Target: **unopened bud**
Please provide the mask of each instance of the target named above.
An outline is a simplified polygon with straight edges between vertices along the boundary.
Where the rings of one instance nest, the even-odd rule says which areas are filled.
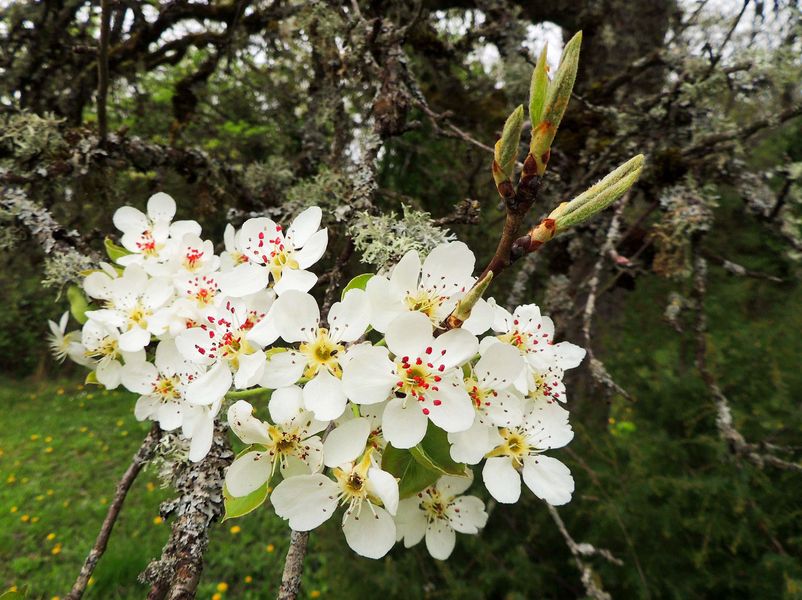
[[[505,122],[501,138],[496,142],[494,152],[494,160],[492,166],[492,174],[500,194],[505,198],[511,196],[504,193],[510,193],[519,150],[520,139],[523,126],[524,115],[523,106],[519,105],[510,115]]]

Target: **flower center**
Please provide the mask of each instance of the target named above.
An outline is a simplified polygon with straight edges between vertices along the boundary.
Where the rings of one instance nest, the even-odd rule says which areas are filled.
[[[192,271],[196,270],[200,265],[201,260],[204,254],[204,252],[194,248],[189,248],[186,253],[184,258],[183,265],[187,270]]]
[[[531,448],[527,441],[526,437],[519,431],[515,429],[510,430],[502,427],[499,432],[504,440],[504,443],[491,452],[488,456],[509,456],[516,465],[521,466],[525,457],[530,455]]]
[[[446,518],[446,512],[449,502],[440,493],[436,488],[431,487],[418,494],[421,499],[420,508],[426,513],[427,518],[430,522],[436,520]]]
[[[284,430],[276,426],[269,426],[269,434],[273,442],[273,446],[278,453],[282,455],[290,454],[296,447],[300,440],[300,436],[297,430]]]
[[[140,241],[136,242],[136,246],[140,251],[143,254],[150,257],[156,257],[158,254],[158,249],[155,240],[150,230],[147,230],[141,233]]]
[[[396,396],[414,397],[420,402],[426,401],[427,394],[440,391],[438,385],[442,378],[440,374],[446,368],[441,364],[436,367],[432,362],[428,362],[429,358],[433,351],[432,347],[428,347],[424,350],[427,357],[426,362],[420,356],[413,361],[407,356],[402,357],[400,361],[396,361],[396,372],[399,378],[396,384]],[[428,416],[430,409],[423,407],[422,412]],[[440,405],[441,401],[437,398],[432,404]]]
[[[138,303],[128,312],[129,329],[136,325],[146,329],[147,326],[147,318],[153,313]]]
[[[154,384],[154,393],[159,396],[162,400],[164,402],[172,400],[177,400],[181,398],[181,393],[179,387],[180,382],[178,376],[173,376],[171,377],[160,377],[158,381]]]
[[[436,312],[446,298],[442,296],[439,296],[429,290],[421,289],[416,294],[406,296],[404,300],[411,311],[421,312],[433,320],[436,318]]]
[[[344,346],[336,343],[330,338],[328,330],[324,328],[320,328],[316,339],[312,342],[306,343],[302,343],[299,348],[300,352],[306,356],[308,366],[304,372],[304,376],[311,379],[315,376],[321,367],[326,367],[335,377],[340,377],[342,373],[338,358],[340,353],[344,351]]]

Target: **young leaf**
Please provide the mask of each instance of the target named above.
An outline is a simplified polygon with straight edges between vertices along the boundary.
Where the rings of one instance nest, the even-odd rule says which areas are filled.
[[[82,325],[87,322],[86,312],[89,308],[89,303],[82,289],[74,284],[68,287],[66,294],[70,305],[70,312],[77,322]]]
[[[507,197],[513,193],[512,180],[519,151],[520,139],[524,117],[523,106],[519,105],[506,120],[501,137],[495,145],[492,173],[499,192],[503,197]]]
[[[345,295],[349,290],[354,289],[358,289],[365,290],[366,286],[368,282],[374,275],[373,273],[365,273],[357,276],[350,280],[343,290],[341,295],[341,299],[345,297]]]
[[[262,486],[253,492],[245,496],[239,497],[234,497],[230,495],[225,485],[223,486],[224,504],[225,512],[223,521],[234,518],[240,517],[251,512],[263,504],[266,500],[268,496],[268,482],[265,482]]]
[[[546,44],[540,54],[531,78],[530,89],[529,114],[532,130],[534,130],[541,121],[549,83],[548,77],[547,52],[548,47]]]
[[[131,254],[131,252],[124,248],[120,246],[113,243],[109,237],[105,237],[104,244],[105,250],[107,255],[111,261],[116,263],[118,259],[124,256]]]
[[[388,444],[385,448],[382,457],[382,469],[390,473],[399,479],[399,495],[402,499],[412,496],[435,483],[441,474],[437,471],[430,469],[416,461],[409,450],[398,449]]]
[[[415,460],[427,468],[442,474],[463,475],[465,471],[465,465],[454,461],[450,455],[450,446],[446,432],[429,422],[426,435],[420,443],[410,451]]]
[[[570,99],[577,72],[582,36],[581,30],[566,44],[562,54],[560,63],[554,78],[549,86],[542,112],[542,116],[537,126],[533,125],[532,136],[530,146],[530,154],[535,162],[537,175],[544,175],[550,155],[551,146]]]

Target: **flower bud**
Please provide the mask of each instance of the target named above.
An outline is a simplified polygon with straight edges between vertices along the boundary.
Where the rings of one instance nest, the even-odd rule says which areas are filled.
[[[455,309],[447,319],[447,324],[450,329],[459,327],[469,318],[473,308],[487,289],[493,278],[493,272],[490,270],[484,278],[476,283],[458,303]]]
[[[547,58],[547,50],[548,46],[546,45],[541,52],[532,75],[530,87],[529,115],[533,130],[541,121],[549,84]]]
[[[524,117],[523,106],[519,105],[506,120],[501,137],[495,144],[494,159],[492,167],[493,178],[502,197],[508,198],[512,196],[514,192],[512,183],[518,154],[520,140]]]

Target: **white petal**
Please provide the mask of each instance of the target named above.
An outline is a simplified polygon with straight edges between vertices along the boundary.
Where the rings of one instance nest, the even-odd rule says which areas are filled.
[[[172,431],[181,426],[183,419],[182,403],[174,401],[168,401],[160,404],[157,411],[157,417],[160,427],[165,431]]]
[[[244,400],[239,400],[229,407],[227,415],[227,419],[229,426],[235,434],[243,443],[250,444],[258,443],[261,444],[267,444],[271,441],[267,431],[267,425],[252,415],[254,407]]]
[[[407,548],[411,547],[420,542],[424,537],[427,527],[427,522],[426,513],[419,506],[420,500],[416,497],[405,499],[400,501],[395,519],[397,530],[397,541],[404,540],[404,546]]]
[[[177,349],[185,359],[195,363],[204,365],[212,363],[214,359],[210,357],[212,350],[212,341],[208,331],[199,327],[194,327],[184,331],[177,336],[175,341]]]
[[[300,379],[306,367],[306,360],[302,355],[297,352],[291,350],[284,352],[277,352],[270,355],[267,360],[263,377],[260,382],[260,385],[269,389],[275,389],[292,385]]]
[[[425,289],[436,290],[442,295],[450,296],[458,292],[464,292],[473,283],[472,274],[476,258],[464,242],[450,242],[434,248],[423,263],[420,286]]]
[[[294,290],[288,290],[275,301],[271,309],[270,314],[281,337],[289,343],[312,341],[317,336],[317,329],[320,319],[320,312],[316,300],[310,294]]]
[[[476,335],[480,335],[486,332],[492,325],[494,314],[493,310],[490,304],[483,299],[480,298],[476,303],[472,309],[469,318],[462,324],[462,328],[467,330]]]
[[[288,520],[291,528],[296,531],[308,531],[317,527],[327,520],[333,515],[337,505],[338,485],[323,474],[311,474],[291,477],[282,481],[275,489],[271,496],[271,501],[277,515]]]
[[[233,461],[226,471],[225,484],[228,491],[234,497],[246,496],[256,490],[269,480],[271,469],[271,457],[269,453],[262,451],[253,451],[245,454]]]
[[[486,525],[489,516],[485,510],[484,503],[478,498],[474,496],[463,496],[455,499],[448,511],[449,522],[454,529],[460,533],[475,534]]]
[[[490,397],[486,397],[484,405],[480,408],[483,414],[482,420],[499,427],[509,427],[519,425],[523,420],[523,416],[524,400],[519,396],[511,391],[502,390],[494,393],[497,395]]]
[[[418,253],[414,250],[409,250],[402,258],[394,268],[390,277],[390,283],[394,289],[401,292],[405,295],[413,295],[417,292],[421,269],[421,263]]]
[[[268,407],[270,416],[274,423],[279,424],[288,423],[297,417],[303,410],[303,398],[301,389],[297,386],[290,386],[277,389],[272,394]]]
[[[470,428],[475,418],[475,411],[471,399],[459,380],[455,378],[453,383],[446,379],[440,382],[438,391],[429,391],[426,396],[425,401],[420,403],[420,405],[433,423],[445,431],[450,433],[464,431]]]
[[[368,419],[359,417],[349,420],[331,431],[323,444],[324,464],[329,467],[335,467],[354,461],[364,452],[368,437],[371,431],[371,425]]]
[[[524,458],[523,479],[527,486],[540,498],[552,505],[557,506],[570,502],[575,486],[574,481],[569,468],[557,459],[542,455],[528,457]]]
[[[161,279],[153,279],[149,281],[142,294],[141,299],[144,306],[152,311],[156,310],[166,303],[173,296],[173,288],[171,284],[165,280]]]
[[[357,554],[369,558],[377,559],[383,557],[391,549],[395,542],[396,534],[395,524],[392,517],[384,508],[371,505],[367,502],[363,502],[359,508],[345,513],[343,523],[343,530],[348,544]]]
[[[370,494],[379,498],[388,512],[393,516],[397,511],[399,500],[399,492],[398,483],[395,477],[391,474],[375,467],[371,467],[368,472],[368,490]]]
[[[133,352],[143,349],[150,341],[151,334],[146,330],[138,326],[134,326],[129,330],[121,335],[119,339],[119,348],[124,351]]]
[[[166,193],[160,192],[151,196],[148,201],[147,206],[148,216],[154,221],[171,221],[175,214],[176,210],[176,205],[174,200]]]
[[[128,206],[123,206],[115,211],[113,218],[113,223],[116,228],[124,233],[129,233],[137,236],[149,229],[149,222],[147,216],[138,209]]]
[[[389,280],[384,277],[377,275],[369,279],[365,290],[370,303],[371,325],[378,331],[384,333],[392,320],[398,315],[408,311],[408,308],[404,302],[404,296],[402,292],[395,289],[391,284]]]
[[[267,268],[257,264],[251,263],[246,263],[236,266],[231,270],[217,275],[217,282],[221,293],[224,295],[237,298],[256,293],[266,288],[269,282],[270,273]]]
[[[108,389],[114,389],[119,386],[121,379],[121,374],[122,366],[120,362],[115,360],[101,360],[98,364],[96,371],[96,377],[101,384]]]
[[[520,496],[521,486],[521,479],[517,471],[515,470],[509,457],[493,457],[487,459],[482,472],[483,480],[488,491],[498,502],[505,503],[513,503],[517,502]]]
[[[141,363],[126,364],[121,371],[121,381],[124,387],[132,392],[142,394],[149,394],[153,392],[158,379],[158,370],[152,363],[146,362],[139,362]]]
[[[83,283],[83,287],[88,296],[92,298],[107,300],[111,298],[112,290],[112,279],[105,273],[97,271],[89,274],[85,279]]]
[[[403,399],[395,398],[387,404],[383,416],[382,430],[385,439],[397,448],[411,448],[418,444],[424,437],[427,429],[428,419],[422,412],[417,401],[411,398],[407,399],[405,408]]]
[[[561,342],[553,346],[553,351],[556,361],[556,365],[562,369],[570,369],[579,366],[586,354],[586,350],[576,345],[569,342]]]
[[[478,464],[486,454],[504,441],[498,433],[497,428],[488,426],[476,420],[469,430],[449,434],[448,438],[451,443],[450,454],[455,461],[470,464]]]
[[[214,428],[214,419],[204,412],[204,416],[200,418],[193,429],[188,458],[193,462],[198,462],[206,456],[210,449],[213,442]]]
[[[320,226],[322,215],[322,210],[316,206],[312,206],[298,214],[289,227],[287,231],[287,240],[292,242],[294,247],[299,247],[304,246],[311,236],[317,231]]]
[[[497,390],[505,389],[511,386],[518,377],[525,365],[518,349],[512,345],[501,343],[489,345],[474,367],[474,371],[482,387]]]
[[[393,354],[400,358],[405,356],[413,358],[421,355],[426,347],[433,345],[433,328],[430,318],[419,312],[410,312],[399,315],[389,324],[386,333],[387,346]]]
[[[258,351],[251,354],[240,354],[238,362],[239,366],[234,376],[234,384],[237,389],[244,389],[255,385],[263,376],[266,363],[266,357],[263,351]]]
[[[473,482],[473,476],[464,476],[444,475],[438,479],[435,485],[436,489],[441,492],[444,496],[451,497],[461,494],[469,488]]]
[[[303,292],[308,292],[314,286],[317,281],[317,275],[309,271],[301,269],[297,269],[283,268],[280,280],[272,287],[279,296],[290,290],[295,290]]]
[[[279,332],[276,327],[276,323],[272,311],[268,311],[266,315],[246,334],[246,339],[254,342],[264,348],[274,343],[279,337]]]
[[[188,385],[185,394],[187,401],[192,404],[199,405],[209,405],[224,397],[231,387],[232,380],[232,376],[228,366],[224,361],[217,361],[208,371]]]
[[[136,403],[134,413],[137,420],[142,421],[150,417],[155,414],[160,404],[160,401],[158,397],[154,395],[144,395],[139,397]]]
[[[475,356],[479,347],[477,338],[473,334],[466,330],[461,328],[457,328],[448,331],[437,337],[431,345],[433,349],[432,356],[434,357],[432,362],[438,365],[443,364],[447,370],[455,366],[460,366]]]
[[[297,262],[300,269],[305,269],[316,263],[324,255],[328,241],[328,234],[327,229],[321,229],[311,236],[301,249],[295,252],[294,257]]]
[[[432,557],[439,560],[446,560],[451,554],[455,546],[456,536],[454,530],[446,520],[442,519],[436,519],[429,523],[426,531],[425,540],[427,549]]]
[[[533,403],[529,413],[525,417],[525,425],[527,432],[527,442],[539,450],[558,448],[565,446],[573,439],[573,431],[568,421],[569,413],[556,402],[550,399],[540,397]]]
[[[328,315],[328,323],[332,338],[336,341],[353,342],[362,336],[370,322],[370,304],[366,293],[362,290],[352,289],[347,292],[343,300],[334,304],[331,308]]]
[[[388,398],[397,380],[393,365],[387,357],[387,350],[379,347],[363,346],[356,350],[349,350],[348,357],[344,362],[342,382],[343,390],[348,398],[356,404],[373,404],[382,402]]]
[[[321,368],[315,377],[303,387],[304,407],[314,413],[316,419],[323,421],[329,421],[339,418],[344,412],[347,401],[343,388],[341,380],[335,377],[325,368]]]

